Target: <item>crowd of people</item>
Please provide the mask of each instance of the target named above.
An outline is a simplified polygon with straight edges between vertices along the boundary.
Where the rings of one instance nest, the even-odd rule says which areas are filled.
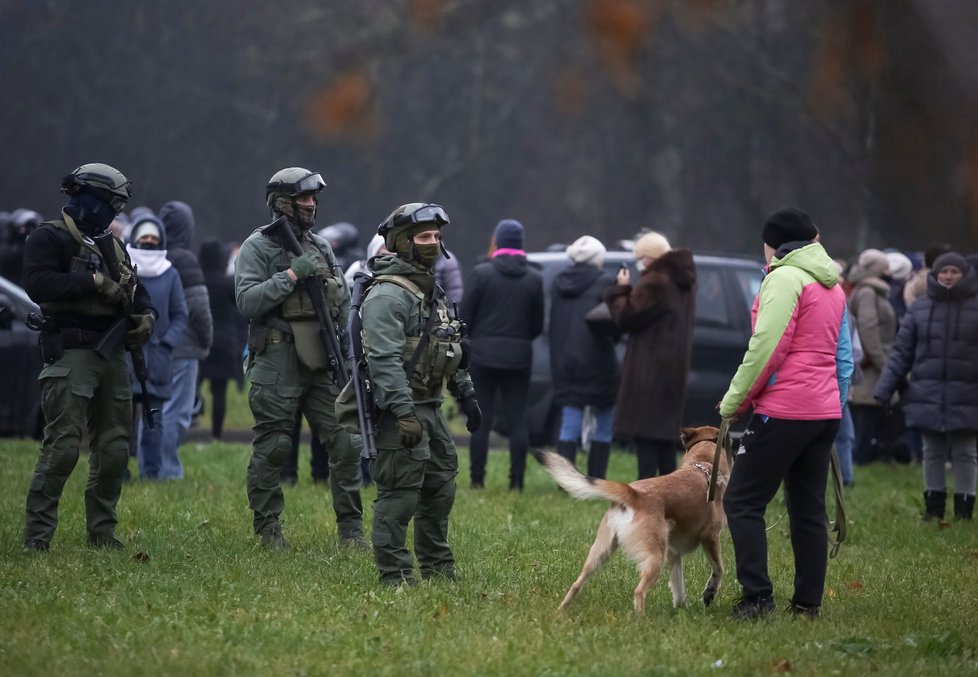
[[[639,480],[675,471],[694,327],[697,275],[692,251],[673,247],[663,233],[645,231],[633,243],[637,280],[625,264],[614,275],[604,267],[607,248],[598,238],[584,234],[564,249],[568,261],[546,295],[542,276],[526,259],[524,224],[505,218],[494,227],[487,256],[465,275],[442,238],[450,217],[438,204],[417,202],[395,208],[363,249],[356,226],[343,222],[317,230],[318,196],[326,184],[319,174],[294,166],[271,177],[264,195],[272,220],[236,244],[205,237],[196,253],[190,246],[197,228],[192,207],[179,200],[124,212],[131,195],[128,181],[117,169],[97,163],[80,167],[63,179],[68,200],[59,218],[45,223],[38,213],[23,209],[2,217],[1,273],[21,285],[39,305],[45,433],[26,505],[25,550],[47,551],[56,526],[58,500],[86,437],[92,455],[86,497],[88,539],[95,546],[118,548],[115,508],[132,454],[141,480],[177,480],[185,476],[178,449],[193,421],[202,381],[210,381],[212,437],[223,438],[228,384],[248,382],[254,435],[246,482],[254,532],[265,547],[285,549],[283,484],[298,481],[298,445],[303,417],[311,427],[313,480],[330,484],[339,545],[372,551],[381,582],[413,585],[416,558],[421,577],[455,578],[455,560],[447,538],[458,468],[455,444],[441,410],[445,389],[456,400],[470,434],[470,488],[485,488],[490,430],[497,413],[509,440],[509,490],[523,491],[529,441],[526,414],[534,341],[543,332],[549,300],[549,360],[560,417],[557,452],[576,464],[588,413],[595,421],[585,449],[588,476],[604,478],[614,440],[634,450]],[[733,608],[736,618],[753,619],[775,610],[768,572],[763,510],[784,484],[797,574],[789,611],[813,617],[821,605],[826,567],[825,492],[831,447],[837,448],[843,482],[852,487],[859,467],[869,463],[918,461],[922,465],[924,519],[944,519],[947,496],[946,468],[952,469],[954,517],[972,519],[978,473],[978,262],[936,242],[917,255],[869,248],[850,261],[829,258],[810,215],[790,207],[769,215],[761,231],[766,276],[754,302],[752,339],[717,412],[731,420],[751,413],[724,499],[743,596]],[[344,422],[341,408],[352,362],[366,365],[372,392],[371,433]],[[370,480],[378,486],[372,529],[364,530],[360,490]],[[359,308],[361,355],[348,331],[351,309]],[[366,279],[364,298],[350,297],[354,281]],[[414,524],[414,557],[407,547],[410,523]],[[620,366],[615,345],[628,336]]]

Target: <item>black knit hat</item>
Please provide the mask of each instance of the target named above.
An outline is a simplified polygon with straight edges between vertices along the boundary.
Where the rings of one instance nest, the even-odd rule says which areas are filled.
[[[504,219],[497,224],[494,232],[494,236],[496,247],[501,248],[522,249],[524,240],[524,227],[519,221],[512,219]]]
[[[947,266],[952,266],[957,268],[963,274],[967,274],[971,267],[966,258],[958,253],[952,251],[940,255],[934,262],[932,269],[935,275],[939,273],[941,269]]]
[[[802,210],[792,207],[786,207],[778,210],[771,214],[765,221],[762,232],[762,238],[764,242],[776,250],[786,243],[801,241],[807,242],[817,238],[818,232],[809,215]]]

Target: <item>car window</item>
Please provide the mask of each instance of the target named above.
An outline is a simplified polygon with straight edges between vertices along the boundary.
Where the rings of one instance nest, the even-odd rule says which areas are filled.
[[[763,278],[762,269],[736,269],[735,274],[740,294],[746,305],[748,312],[752,311],[754,300],[759,290]]]
[[[715,327],[730,326],[732,322],[726,301],[721,272],[720,268],[700,267],[697,271],[697,289],[695,314],[695,321],[698,325]]]

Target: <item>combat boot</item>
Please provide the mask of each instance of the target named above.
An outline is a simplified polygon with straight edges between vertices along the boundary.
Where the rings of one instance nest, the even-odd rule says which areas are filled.
[[[590,447],[588,454],[587,472],[588,476],[595,478],[602,479],[606,478],[607,469],[610,455],[611,443],[592,441]]]
[[[961,493],[954,493],[954,515],[957,520],[971,520],[973,517],[973,512],[976,498],[975,495],[968,495]]]
[[[372,551],[372,546],[360,533],[355,535],[339,537],[339,545],[344,548],[361,551]]]
[[[947,495],[947,491],[938,491],[924,491],[925,514],[923,516],[924,521],[942,520],[945,515],[945,507]]]
[[[95,536],[89,535],[88,540],[88,547],[112,550],[123,550],[124,546],[123,543],[113,536]]]
[[[23,553],[49,552],[49,543],[45,541],[36,539],[31,539],[26,541],[23,547]]]
[[[289,545],[284,537],[280,523],[275,523],[264,526],[259,533],[262,546],[271,549],[285,550],[289,549]]]

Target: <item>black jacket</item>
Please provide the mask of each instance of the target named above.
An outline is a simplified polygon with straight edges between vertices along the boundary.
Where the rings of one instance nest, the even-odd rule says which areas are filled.
[[[206,357],[213,341],[213,324],[207,290],[202,270],[195,253],[189,248],[195,227],[195,222],[192,210],[187,204],[179,201],[169,201],[161,209],[158,216],[165,226],[167,241],[167,257],[179,273],[186,297],[189,315],[189,322],[183,336],[178,344],[174,346],[173,355],[174,359],[202,359]]]
[[[242,320],[235,299],[234,277],[227,274],[227,266],[229,255],[227,246],[218,240],[208,240],[201,244],[199,260],[208,294],[210,311],[212,317],[215,340],[207,357],[200,362],[200,378],[231,380],[240,378],[242,371],[242,356],[244,345],[238,329]]]
[[[81,246],[68,232],[47,222],[33,232],[26,241],[24,253],[24,289],[35,303],[67,301],[96,293],[93,275],[95,271],[87,272],[71,272],[72,261],[80,252]],[[58,317],[61,326],[96,331],[104,331],[117,321],[118,317],[108,317],[72,315]],[[155,311],[149,295],[142,284],[137,284],[132,309],[133,313],[143,314]]]
[[[550,362],[553,380],[555,401],[558,405],[589,406],[609,406],[614,404],[617,390],[617,364],[614,339],[609,336],[596,336],[590,331],[584,318],[588,312],[602,301],[606,290],[615,283],[615,277],[590,264],[578,263],[567,268],[557,275],[552,285],[549,330]]]
[[[541,274],[529,266],[525,256],[501,255],[473,267],[466,284],[460,313],[468,327],[472,350],[471,361],[477,366],[500,369],[526,369],[532,365],[532,340],[542,332],[544,308],[543,286]]]
[[[887,401],[909,373],[909,383],[902,397],[907,424],[924,430],[942,432],[963,430],[978,431],[978,277],[973,267],[955,286],[946,288],[939,284],[933,270],[927,276],[927,294],[919,298],[910,306],[900,326],[895,344],[875,388],[874,397]]]

